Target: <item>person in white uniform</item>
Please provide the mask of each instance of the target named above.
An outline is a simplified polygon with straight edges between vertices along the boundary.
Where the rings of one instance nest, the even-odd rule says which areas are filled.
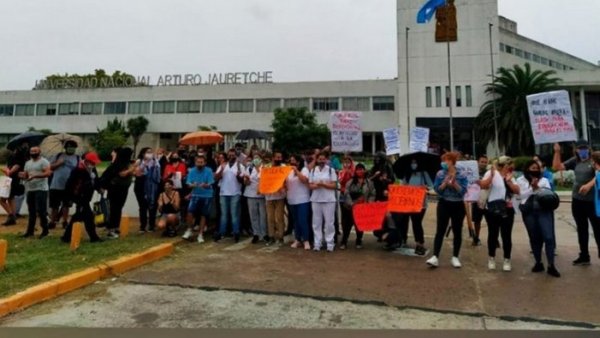
[[[337,176],[334,169],[326,165],[328,158],[327,154],[322,152],[318,155],[316,167],[310,171],[309,178],[309,186],[312,192],[311,201],[313,213],[314,251],[320,251],[323,244],[323,233],[324,235],[328,252],[333,252],[335,247],[334,238],[335,234],[334,219],[335,221],[336,200]]]

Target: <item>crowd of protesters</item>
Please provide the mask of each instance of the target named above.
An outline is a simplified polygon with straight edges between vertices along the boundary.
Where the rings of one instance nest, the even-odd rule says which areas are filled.
[[[352,207],[357,204],[388,200],[388,185],[397,183],[424,188],[437,197],[436,226],[432,254],[425,263],[438,268],[444,237],[453,234],[451,266],[461,268],[460,254],[466,214],[472,214],[473,227],[470,231],[473,246],[481,245],[480,233],[483,221],[487,224],[488,269],[496,270],[496,250],[501,247],[503,252],[502,271],[511,271],[512,235],[515,216],[520,213],[526,228],[534,260],[533,272],[547,271],[550,276],[561,277],[555,265],[556,246],[554,212],[558,204],[551,173],[537,155],[522,168],[523,176],[516,178],[513,159],[505,155],[491,162],[484,156],[478,157],[479,179],[476,183],[482,190],[479,202],[465,203],[464,198],[468,188],[467,177],[457,169],[457,162],[463,159],[459,153],[449,152],[442,155],[438,173],[432,178],[415,159],[404,177],[396,177],[390,161],[384,153],[376,153],[371,169],[363,163],[357,163],[348,155],[331,157],[327,148],[287,155],[279,151],[266,151],[254,146],[247,151],[239,144],[225,153],[213,153],[211,148],[189,150],[183,147],[171,152],[143,147],[137,155],[128,147],[114,149],[109,165],[100,176],[96,168],[101,161],[96,153],[90,152],[80,156],[75,153],[78,146],[74,141],[66,141],[63,152],[50,159],[43,158],[39,147],[30,147],[25,143],[12,154],[3,173],[12,179],[10,196],[0,199],[0,204],[7,214],[4,226],[15,225],[20,207],[17,202],[20,198],[26,201],[29,213],[25,237],[33,237],[37,220],[43,230],[38,238],[43,238],[60,223],[65,230],[61,239],[69,243],[73,222],[83,222],[91,242],[103,242],[97,232],[94,212],[90,205],[95,191],[108,199],[106,238],[118,238],[122,212],[132,184],[139,209],[140,234],[160,230],[165,237],[178,237],[203,243],[215,214],[218,223],[212,230],[212,240],[218,242],[229,236],[237,243],[242,236],[249,235],[253,244],[284,245],[286,237],[294,234],[288,245],[295,249],[321,251],[346,250],[354,227],[356,249],[362,249],[364,233],[357,228],[353,218]],[[596,242],[600,245],[600,222],[594,197],[596,174],[600,169],[600,152],[593,153],[587,142],[581,140],[575,144],[574,158],[562,163],[560,146],[555,144],[554,170],[575,170],[572,211],[577,227],[580,252],[573,265],[590,265],[588,222],[592,225]],[[420,212],[411,214],[387,213],[381,229],[373,233],[386,250],[407,248],[409,224],[412,223],[415,256],[427,256],[423,222],[428,206],[427,197]],[[289,165],[292,170],[279,191],[265,196],[258,191],[263,169]],[[547,269],[543,265],[542,251],[545,251]],[[69,219],[69,212],[74,204],[74,213]]]

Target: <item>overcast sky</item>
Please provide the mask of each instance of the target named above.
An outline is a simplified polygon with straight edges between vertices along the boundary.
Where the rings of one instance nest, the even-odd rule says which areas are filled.
[[[272,70],[276,82],[295,81],[394,78],[396,74],[396,0],[75,0],[0,0],[0,90],[31,89],[36,80],[53,73],[88,73],[99,67],[108,71],[121,70],[139,76],[151,75],[154,83],[159,74],[207,73],[238,71]],[[500,0],[500,14],[517,21],[521,34],[596,63],[600,58],[599,32],[600,0]]]

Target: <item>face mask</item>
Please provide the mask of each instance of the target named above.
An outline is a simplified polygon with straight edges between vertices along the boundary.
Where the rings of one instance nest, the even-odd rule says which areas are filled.
[[[34,153],[36,154],[31,153],[30,156],[32,159],[36,159],[40,157],[40,154],[38,153]]]
[[[450,166],[446,163],[444,162],[440,164],[442,165],[441,166],[442,170],[447,171],[448,171],[449,167]]]
[[[95,166],[93,165],[86,165],[86,169],[90,172],[92,172]]]
[[[148,160],[152,159],[153,158],[153,154],[151,153],[146,153],[144,156],[145,159]]]
[[[280,166],[283,162],[284,161],[279,160],[275,160],[274,163],[276,166]]]
[[[363,178],[365,175],[365,171],[363,170],[360,170],[356,171],[356,176],[360,178]]]
[[[179,158],[171,158],[170,162],[173,163],[178,163],[179,162]]]
[[[235,152],[238,157],[241,153],[241,150],[237,149],[236,150]]]
[[[203,170],[205,167],[205,165],[198,165],[196,166],[198,170]]]
[[[253,162],[252,162],[255,167],[257,167],[261,165],[262,161],[261,159],[254,159]]]
[[[75,154],[76,150],[76,148],[69,147],[68,149],[67,147],[65,151],[67,155],[71,155]]]
[[[578,155],[581,160],[587,160],[589,157],[589,150],[587,149],[581,149],[577,151]]]
[[[413,171],[418,169],[418,165],[416,164],[411,164],[411,168]]]
[[[318,166],[323,167],[326,165],[326,162],[322,161],[324,162],[318,162]]]
[[[541,172],[539,171],[528,171],[528,175],[533,178],[537,178],[537,179],[541,178]]]

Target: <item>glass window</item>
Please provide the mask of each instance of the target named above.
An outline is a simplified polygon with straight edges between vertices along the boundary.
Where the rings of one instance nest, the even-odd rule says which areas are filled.
[[[229,111],[230,113],[234,113],[253,112],[254,110],[254,100],[250,99],[238,99],[234,100],[230,100],[229,103]]]
[[[524,58],[528,60],[531,60],[532,56],[532,54],[530,53],[525,51],[524,54]]]
[[[37,107],[37,116],[52,116],[57,114],[57,105],[55,104],[38,104]]]
[[[395,100],[394,96],[383,96],[381,97],[373,97],[373,111],[394,111],[395,109]]]
[[[102,113],[102,103],[96,102],[94,103],[82,103],[81,108],[81,115],[101,115]]]
[[[140,115],[141,114],[150,114],[150,102],[129,102],[128,114]]]
[[[174,114],[175,112],[175,101],[154,101],[153,104],[153,114]]]
[[[183,114],[196,113],[200,113],[201,109],[201,102],[199,101],[178,101],[177,104],[177,113]]]
[[[120,115],[125,114],[126,110],[126,102],[107,102],[105,103],[104,114],[107,115]]]
[[[440,86],[436,86],[435,88],[436,102],[436,107],[441,107],[442,105],[442,97],[441,88]]]
[[[523,57],[523,51],[521,49],[515,48],[514,51],[515,55],[519,57]]]
[[[465,87],[466,93],[466,106],[468,107],[472,107],[472,90],[471,86],[467,86]]]
[[[342,98],[342,109],[346,111],[369,111],[370,109],[370,97],[344,97],[346,98]]]
[[[265,113],[268,112],[274,112],[276,109],[281,108],[281,100],[279,99],[258,99],[260,100],[256,100],[256,111]]]
[[[12,116],[14,111],[14,105],[0,105],[0,116]],[[33,109],[32,112],[33,114]]]
[[[308,109],[310,105],[310,102],[308,98],[292,98],[290,99],[285,99],[284,102],[284,108],[306,108]]]
[[[456,86],[455,88],[456,106],[458,107],[462,107],[462,91],[461,86]]]
[[[79,115],[79,103],[62,103],[60,104],[59,105],[59,109],[58,114],[61,115]]]
[[[548,59],[544,57],[541,57],[541,64],[546,65],[548,65]]]
[[[445,88],[445,103],[446,107],[449,107],[450,105],[450,99],[451,95],[450,88],[451,87],[447,86]]]
[[[35,105],[33,104],[19,104],[21,105],[16,105],[15,116],[34,116],[35,109]]]
[[[505,45],[502,43],[500,43],[500,50],[501,52],[505,52]]]
[[[532,57],[533,61],[539,63],[541,62],[540,56],[536,54],[533,54]]]
[[[225,100],[204,100],[203,103],[203,113],[226,113],[227,107],[227,101]]]
[[[506,53],[513,54],[513,47],[508,45],[505,45],[505,49]]]
[[[338,98],[314,98],[313,101],[313,111],[335,111],[339,110],[339,102]]]
[[[430,87],[426,87],[426,107],[430,108],[431,106],[432,108],[432,88]]]

